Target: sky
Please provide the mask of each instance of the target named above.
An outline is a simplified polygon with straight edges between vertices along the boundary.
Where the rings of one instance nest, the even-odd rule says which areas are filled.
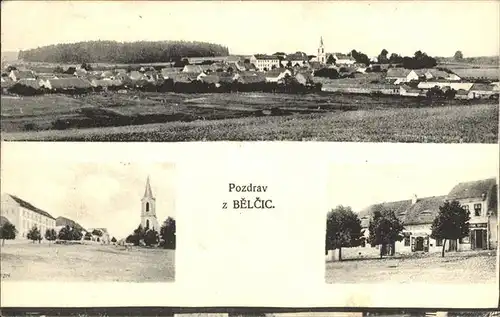
[[[461,145],[462,149],[450,150],[444,146],[440,147],[432,153],[436,160],[422,158],[422,162],[408,161],[386,163],[380,162],[360,164],[332,164],[329,171],[328,196],[330,209],[340,205],[349,206],[356,212],[377,203],[412,199],[413,195],[421,198],[435,196],[447,195],[455,185],[461,182],[473,181],[490,178],[498,178],[499,170],[499,160],[498,147],[487,147],[480,150],[467,151],[468,145]],[[415,150],[415,155],[419,152]]]
[[[499,21],[500,1],[474,1],[304,1],[281,2],[273,1],[208,1],[204,2],[176,1],[171,2],[149,1],[91,1],[3,1],[1,13],[1,37],[2,51],[23,50],[51,44],[96,40],[134,41],[141,40],[189,40],[206,41],[228,46],[231,54],[244,54],[304,51],[311,55],[316,53],[320,37],[324,38],[326,52],[345,52],[355,49],[374,57],[383,49],[405,55],[412,55],[416,50],[421,50],[433,56],[453,56],[456,50],[461,50],[465,56],[490,56],[499,55],[500,26]]]
[[[80,162],[37,160],[35,165],[33,159],[14,159],[10,160],[5,157],[2,161],[1,185],[2,193],[7,193],[15,195],[41,209],[48,212],[55,218],[62,216],[69,218],[77,222],[85,228],[102,227],[107,228],[109,233],[118,239],[124,238],[134,230],[140,223],[141,199],[144,193],[147,176],[149,175],[153,194],[156,198],[156,212],[160,225],[168,216],[175,217],[174,184],[174,168],[172,164],[152,163],[141,164],[135,163],[114,163],[106,162],[101,164]]]

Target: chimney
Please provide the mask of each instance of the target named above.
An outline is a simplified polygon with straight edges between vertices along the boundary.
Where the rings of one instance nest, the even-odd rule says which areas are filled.
[[[486,193],[484,193],[481,195],[482,199],[482,200],[486,200],[486,195],[487,197]]]
[[[415,204],[417,201],[417,195],[415,194],[413,194],[412,200],[412,204]]]

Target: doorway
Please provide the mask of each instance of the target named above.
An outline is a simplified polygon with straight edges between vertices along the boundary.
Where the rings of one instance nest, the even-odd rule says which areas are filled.
[[[473,230],[471,233],[471,248],[480,250],[481,249],[486,249],[487,245],[486,238],[487,235],[486,230],[482,229],[476,229],[478,230]]]
[[[424,251],[424,238],[422,237],[416,237],[415,247],[415,251]]]

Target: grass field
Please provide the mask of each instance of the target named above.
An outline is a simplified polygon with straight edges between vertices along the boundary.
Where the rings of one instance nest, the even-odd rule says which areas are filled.
[[[498,104],[491,102],[480,104],[460,101],[432,102],[412,98],[398,97],[330,94],[324,93],[300,95],[259,93],[205,94],[189,94],[133,92],[129,94],[92,94],[76,97],[60,95],[49,95],[17,98],[2,96],[2,139],[7,140],[117,141],[243,141],[276,140],[299,141],[306,140],[329,141],[467,143],[497,143],[498,127]]]
[[[1,266],[2,280],[11,281],[50,281],[73,282],[167,282],[174,281],[175,271],[175,251],[160,249],[146,249],[135,247],[130,250],[126,250],[122,247],[110,245],[65,245],[44,243],[40,244],[24,243],[11,244],[7,242],[1,248]]]
[[[391,257],[348,260],[327,262],[325,279],[327,283],[444,283],[457,284],[476,283],[493,284],[497,283],[496,252],[492,251],[472,251],[468,252],[451,252],[446,254],[443,259],[440,254],[434,253],[416,256],[412,255]]]
[[[498,129],[498,105],[487,105],[478,105],[427,108],[364,110],[301,115],[277,116],[186,122],[177,122],[131,126],[68,130],[10,133],[3,135],[4,140],[72,141],[154,141],[158,142],[187,141],[304,141],[371,142],[408,142],[431,143],[497,143]]]

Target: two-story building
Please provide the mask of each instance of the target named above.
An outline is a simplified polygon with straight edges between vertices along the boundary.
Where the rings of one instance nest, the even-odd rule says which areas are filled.
[[[14,225],[17,230],[16,240],[19,239],[27,239],[28,232],[35,226],[38,228],[43,238],[47,229],[55,229],[56,225],[56,219],[47,212],[40,209],[34,206],[28,202],[12,194],[3,194],[1,200],[1,216],[5,218]]]
[[[497,199],[498,189],[496,179],[492,178],[490,179],[460,183],[453,188],[446,198],[449,200],[457,200],[462,206],[462,207],[470,212],[470,230],[469,237],[462,239],[458,246],[458,250],[493,249],[497,248],[498,238],[498,208]]]
[[[266,70],[270,70],[274,67],[279,67],[280,65],[280,61],[278,56],[274,55],[258,54],[256,54],[250,57],[250,63],[254,65],[257,69],[261,71]]]
[[[369,206],[358,214],[361,220],[365,238],[369,237],[369,222],[374,210],[381,209],[394,211],[395,215],[400,219],[404,226],[403,235],[403,240],[395,243],[392,247],[394,251],[398,253],[421,252],[441,252],[444,240],[431,238],[431,227],[434,219],[439,213],[439,207],[443,206],[446,201],[458,201],[464,209],[470,211],[469,235],[458,241],[448,241],[446,250],[451,251],[493,249],[497,248],[498,240],[498,206],[497,202],[498,188],[496,178],[467,182],[457,184],[447,195],[421,198],[414,195],[413,199],[376,204]]]

